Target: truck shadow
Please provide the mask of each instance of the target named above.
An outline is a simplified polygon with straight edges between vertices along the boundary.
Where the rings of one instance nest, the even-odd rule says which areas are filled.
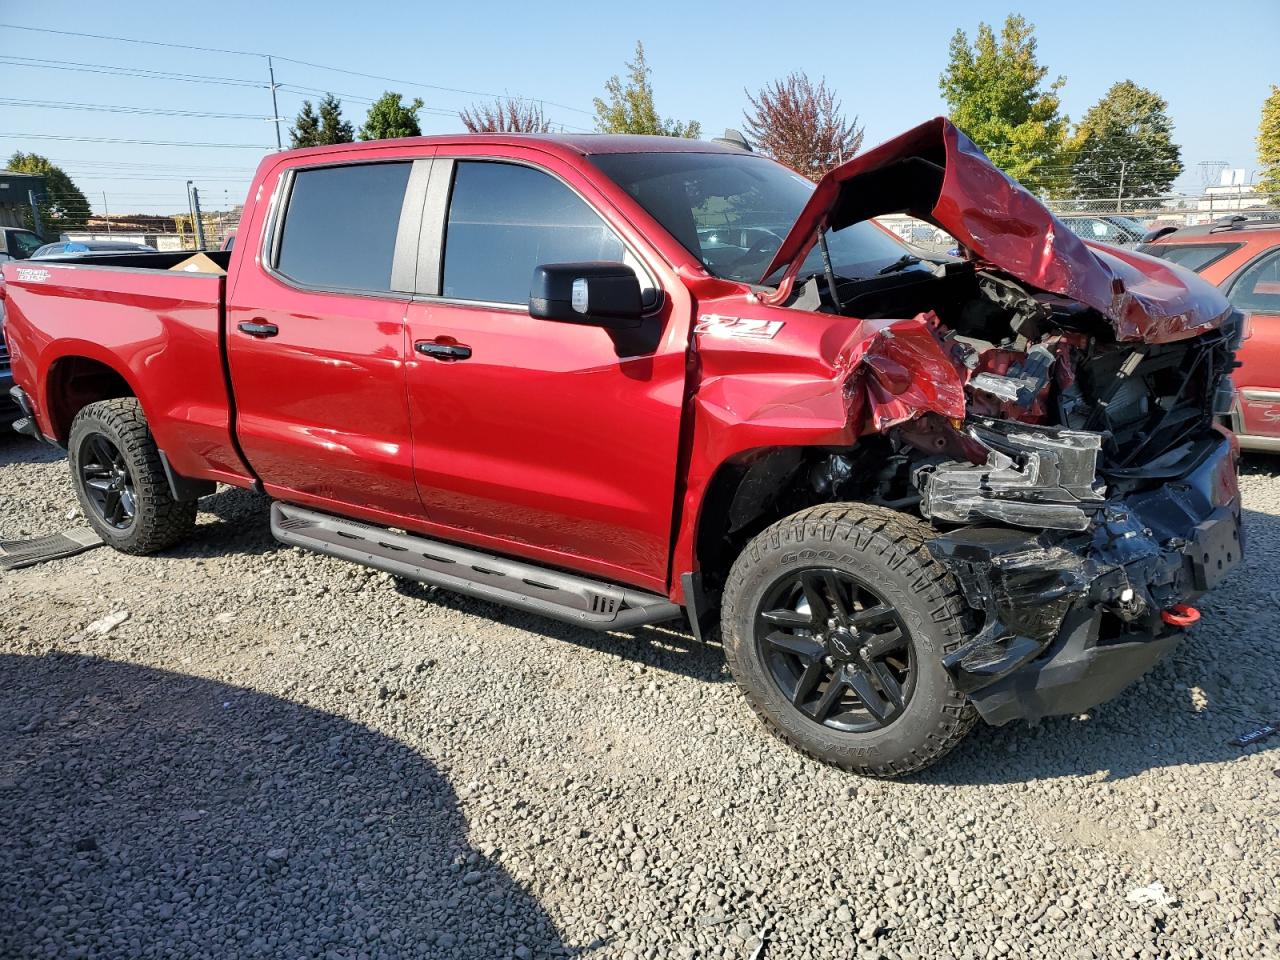
[[[254,691],[205,679],[85,656],[56,654],[40,657],[0,655],[0,917],[0,956],[138,956],[151,950],[177,957],[389,956],[446,957],[572,956],[533,895],[467,841],[467,825],[449,781],[421,754],[358,723]]]

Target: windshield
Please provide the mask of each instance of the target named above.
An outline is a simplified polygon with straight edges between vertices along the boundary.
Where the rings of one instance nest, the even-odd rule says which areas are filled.
[[[770,159],[743,153],[643,153],[594,155],[589,160],[632,197],[715,276],[756,284],[815,188],[815,184]],[[826,235],[834,273],[841,278],[867,279],[910,252],[908,247],[871,223],[865,221]],[[816,246],[801,266],[800,280],[824,271],[820,252]]]

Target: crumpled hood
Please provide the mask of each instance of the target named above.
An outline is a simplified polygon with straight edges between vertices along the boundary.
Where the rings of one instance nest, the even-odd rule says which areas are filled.
[[[1088,245],[1048,211],[1033,195],[994,166],[976,145],[947,120],[939,116],[848,161],[824,176],[763,275],[770,276],[781,266],[801,261],[814,244],[819,226],[837,229],[887,213],[903,212],[936,225],[953,236],[977,258],[1039,290],[1064,296],[1090,306],[1110,320],[1119,339],[1161,342],[1182,339],[1218,326],[1231,308],[1218,290],[1194,275],[1161,260],[1132,251]]]

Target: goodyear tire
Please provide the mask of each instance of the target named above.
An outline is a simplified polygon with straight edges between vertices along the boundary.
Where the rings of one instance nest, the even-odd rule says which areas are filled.
[[[966,607],[953,579],[926,549],[932,529],[918,520],[884,508],[858,504],[832,504],[807,509],[773,524],[748,544],[731,568],[722,605],[722,632],[728,664],[750,705],[774,735],[815,759],[867,776],[898,777],[925,768],[949,752],[973,726],[977,714],[940,664],[966,637]]]
[[[72,478],[85,518],[109,546],[128,554],[147,554],[162,550],[186,538],[194,528],[197,508],[195,501],[178,502],[172,496],[156,446],[138,401],[131,397],[95,402],[82,408],[73,420],[68,442]]]

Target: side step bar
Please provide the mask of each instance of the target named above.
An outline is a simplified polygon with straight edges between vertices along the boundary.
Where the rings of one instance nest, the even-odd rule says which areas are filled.
[[[596,630],[622,629],[674,619],[682,615],[682,609],[664,597],[581,577],[415,535],[393,531],[275,501],[271,510],[271,533],[283,543],[379,569],[392,574]]]

